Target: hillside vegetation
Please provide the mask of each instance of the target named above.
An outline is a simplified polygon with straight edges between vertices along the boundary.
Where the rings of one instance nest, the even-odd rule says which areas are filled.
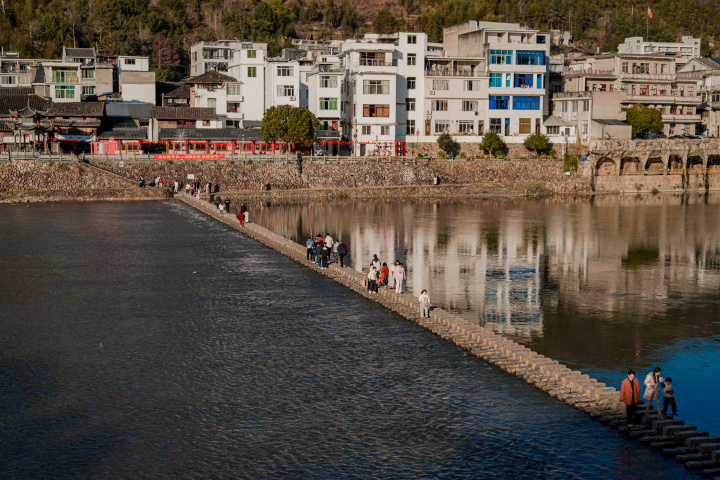
[[[443,27],[469,20],[518,22],[534,28],[572,30],[576,43],[589,48],[598,46],[611,51],[627,36],[645,36],[647,9],[624,0],[502,0],[495,2],[484,0],[295,0],[262,2],[256,0],[76,0],[0,0],[2,4],[0,45],[19,52],[24,58],[58,58],[63,46],[96,46],[100,54],[132,54],[149,56],[160,80],[187,76],[189,47],[198,41],[234,38],[268,42],[271,55],[275,55],[295,37],[322,39],[354,37],[367,31],[389,33],[399,30],[415,30],[427,32],[431,41],[441,42]],[[720,28],[720,6],[717,0],[662,0],[653,6],[653,18],[649,20],[649,36],[651,40],[673,41],[684,35],[701,36],[704,54],[715,54],[717,50],[714,39]]]

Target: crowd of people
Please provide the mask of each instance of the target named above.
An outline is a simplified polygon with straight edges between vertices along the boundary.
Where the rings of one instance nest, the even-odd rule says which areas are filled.
[[[330,262],[340,263],[340,267],[346,267],[344,258],[348,253],[348,246],[340,239],[334,240],[328,232],[324,238],[321,233],[315,238],[309,236],[306,241],[307,255],[307,261],[316,262],[321,269],[327,269]]]
[[[645,402],[645,413],[649,416],[650,409],[654,400],[657,410],[659,419],[663,419],[666,414],[669,407],[672,407],[672,414],[677,416],[677,406],[674,394],[674,390],[671,377],[664,378],[660,376],[661,369],[657,367],[647,375],[644,382],[645,388],[643,395]],[[627,407],[626,411],[627,425],[633,425],[637,420],[637,409],[640,402],[640,390],[639,381],[635,376],[635,371],[630,368],[626,378],[622,381],[620,399]],[[663,406],[661,410],[660,406],[660,393],[662,390]]]

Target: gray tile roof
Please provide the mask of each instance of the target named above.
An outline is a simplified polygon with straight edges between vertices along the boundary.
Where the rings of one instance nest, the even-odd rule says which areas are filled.
[[[212,140],[246,140],[244,141],[260,140],[260,129],[237,129],[227,128],[221,129],[201,128],[195,129],[160,129],[160,138],[165,140],[172,139]]]
[[[96,56],[94,48],[65,48],[65,53],[66,57],[79,58],[86,58],[90,57],[94,58]]]
[[[109,117],[136,118],[151,118],[154,104],[150,103],[117,102],[116,102],[111,101],[105,103],[105,115]]]
[[[51,117],[55,116],[58,117],[66,116],[83,117],[102,117],[104,113],[105,102],[55,102],[51,104],[48,114]]]
[[[191,77],[183,81],[183,83],[188,84],[220,84],[224,82],[237,82],[237,80],[233,77],[219,73],[219,72],[212,70],[196,76],[195,77]]]
[[[34,94],[34,87],[0,87],[0,96],[5,95],[29,95]]]
[[[97,139],[108,139],[112,137],[117,140],[128,139],[147,139],[147,130],[143,128],[113,128],[104,131],[97,135]]]
[[[0,116],[9,117],[11,111],[15,112],[22,111],[28,107],[28,106],[34,110],[40,112],[47,112],[51,104],[50,99],[33,94],[31,95],[0,95]]]
[[[215,120],[217,117],[215,108],[187,107],[154,107],[152,111],[152,118],[171,120]]]

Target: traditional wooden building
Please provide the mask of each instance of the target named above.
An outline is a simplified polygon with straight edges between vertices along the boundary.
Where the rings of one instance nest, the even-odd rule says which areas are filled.
[[[52,144],[52,153],[83,152],[91,152],[90,142],[94,140],[101,126],[104,115],[105,106],[104,102],[68,102],[64,103],[51,103],[48,113],[54,132],[54,140]]]
[[[48,148],[48,140],[51,135],[52,129],[51,123],[48,119],[47,113],[51,103],[49,99],[35,94],[33,88],[16,87],[11,89],[0,89],[0,132],[2,139],[0,147],[1,151],[16,150],[43,149]]]

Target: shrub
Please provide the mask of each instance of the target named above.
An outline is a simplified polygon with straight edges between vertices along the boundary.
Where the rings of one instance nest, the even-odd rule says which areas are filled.
[[[445,156],[452,157],[456,155],[459,150],[459,146],[454,140],[451,135],[447,133],[444,133],[438,137],[437,142],[439,148],[444,152]]]
[[[58,166],[58,170],[65,172],[69,171],[69,169],[66,165],[62,164],[59,164]]]
[[[436,155],[437,158],[445,158],[446,156],[444,151],[438,151]]]
[[[528,136],[523,143],[525,148],[538,154],[547,150],[549,145],[549,140],[547,136],[539,132],[537,132]]]
[[[466,157],[466,156],[465,152],[461,152],[457,154],[458,158],[465,159]]]
[[[578,171],[578,161],[577,157],[569,155],[570,154],[565,154],[563,158],[563,168],[565,172],[572,171]]]
[[[549,154],[552,158],[556,158],[557,156],[557,151],[553,149],[552,148],[549,152]]]
[[[488,131],[483,137],[482,141],[478,147],[486,152],[490,152],[494,157],[502,156],[507,150],[507,146],[496,132]]]

